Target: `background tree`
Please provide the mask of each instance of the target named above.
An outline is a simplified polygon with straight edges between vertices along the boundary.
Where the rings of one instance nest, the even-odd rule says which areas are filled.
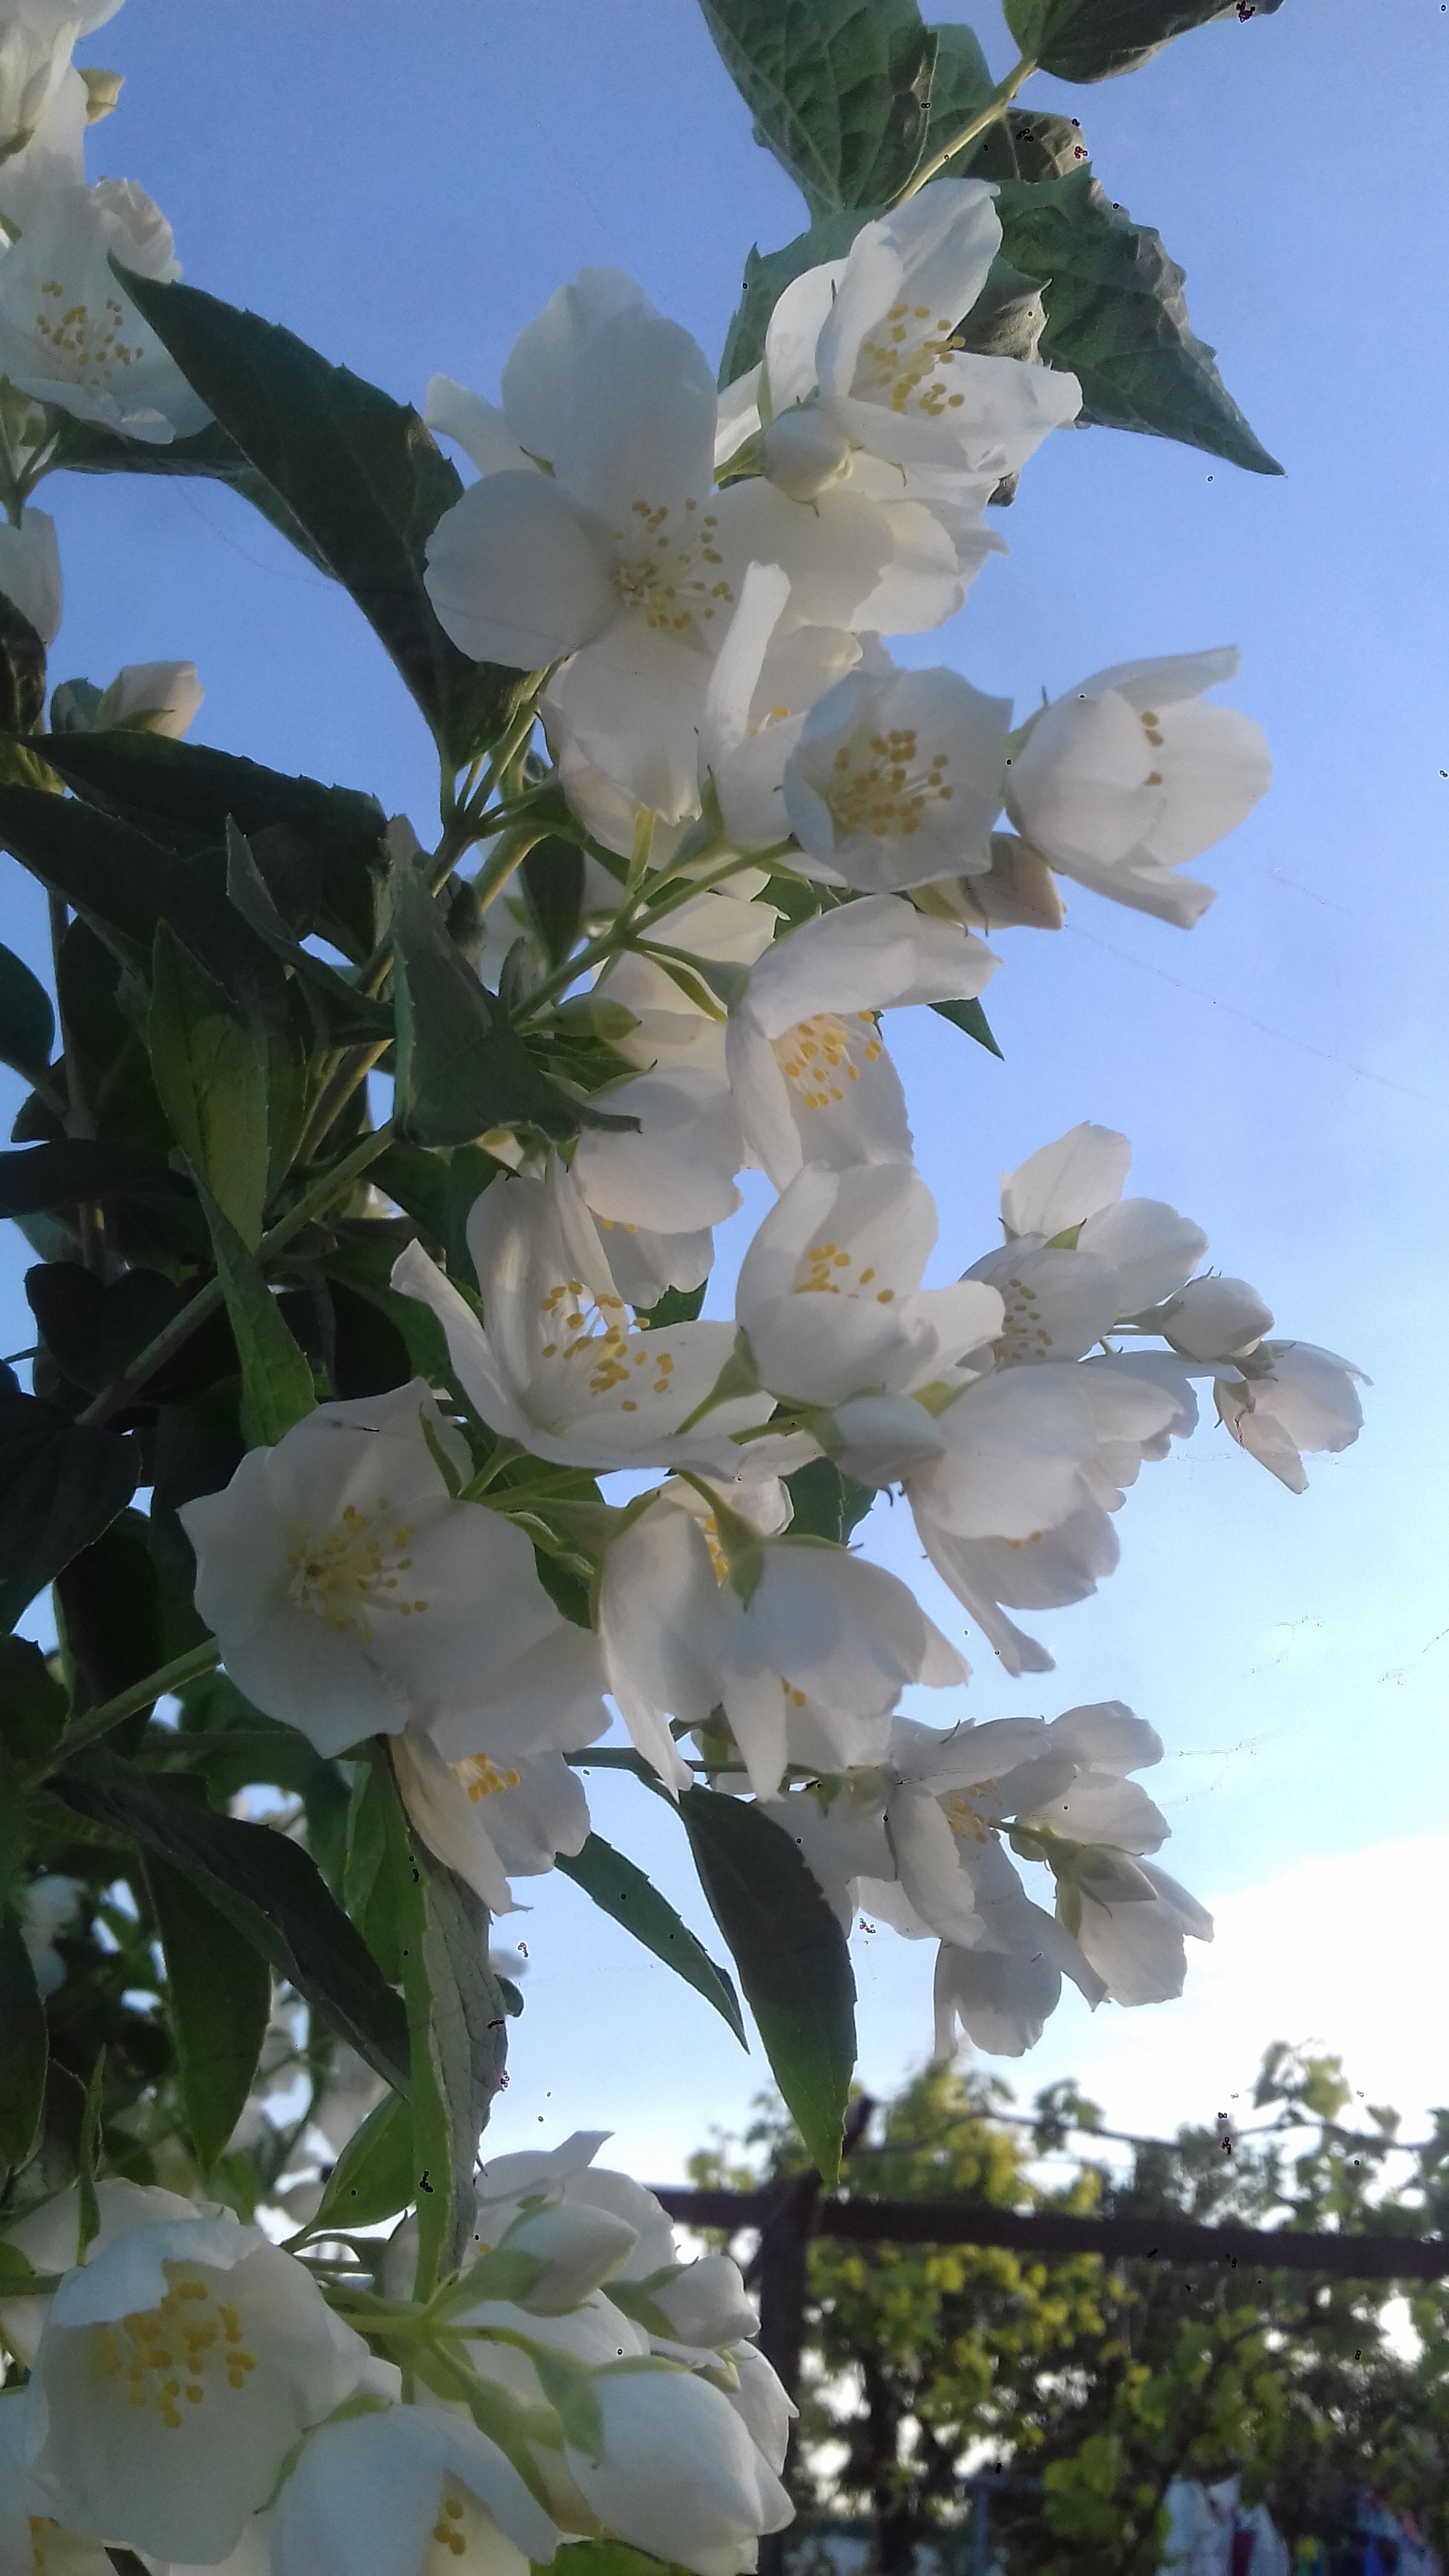
[[[1081,2256],[1036,2258],[1001,2248],[847,2243],[822,2237],[810,2243],[797,2491],[806,2514],[868,2511],[875,2524],[874,2564],[901,2570],[923,2531],[960,2518],[962,2473],[994,2467],[1042,2482],[1039,2494],[1006,2493],[992,2513],[1011,2568],[1052,2576],[1144,2576],[1158,2565],[1171,2479],[1242,2474],[1245,2499],[1264,2498],[1284,2534],[1332,2537],[1351,2526],[1355,2490],[1369,2483],[1415,2514],[1441,2548],[1449,2541],[1449,2285],[1417,2285],[1406,2302],[1391,2284]],[[1173,2142],[1120,2136],[1070,2084],[1049,2087],[1022,2116],[1000,2078],[932,2066],[867,2119],[848,2166],[851,2193],[879,2199],[956,2199],[994,2207],[1425,2236],[1444,2222],[1449,2114],[1437,2114],[1430,2139],[1401,2145],[1396,2112],[1378,2105],[1345,2122],[1354,2097],[1339,2061],[1277,2045],[1266,2054],[1251,2100],[1269,2119],[1248,2131],[1183,2127]],[[696,2183],[748,2188],[807,2168],[805,2153],[775,2106],[766,2103],[739,2148],[724,2139],[691,2160]],[[1092,2137],[1131,2150],[1125,2162],[1093,2151]]]

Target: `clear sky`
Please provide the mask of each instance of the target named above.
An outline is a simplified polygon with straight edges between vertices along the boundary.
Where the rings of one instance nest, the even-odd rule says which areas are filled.
[[[1438,137],[1449,101],[1449,12],[1433,0],[1290,0],[1273,18],[1209,27],[1131,78],[1080,91],[1037,81],[1025,100],[1078,114],[1102,180],[1187,266],[1193,320],[1286,479],[1255,478],[1197,452],[1103,431],[1058,436],[1033,464],[964,615],[908,658],[947,661],[1024,706],[1122,658],[1237,641],[1245,668],[1231,695],[1267,725],[1278,783],[1247,827],[1201,866],[1222,899],[1190,935],[1076,893],[1059,938],[1006,933],[989,1003],[1005,1066],[924,1013],[890,1031],[914,1109],[919,1161],[942,1206],[941,1280],[992,1245],[998,1173],[1085,1116],[1133,1135],[1135,1188],[1178,1204],[1210,1232],[1213,1262],[1255,1281],[1290,1331],[1350,1355],[1373,1376],[1363,1440],[1293,1499],[1213,1430],[1144,1476],[1121,1517],[1123,1565],[1094,1601],[1042,1619],[1058,1673],[1012,1685],[980,1645],[961,1709],[980,1718],[1122,1696],[1157,1724],[1169,1753],[1154,1785],[1175,1830],[1164,1859],[1221,1913],[1216,1951],[1195,1951],[1182,2004],[1092,2018],[1070,1997],[1020,2082],[1077,2073],[1119,2119],[1164,2125],[1224,2108],[1272,2039],[1316,2037],[1349,2052],[1356,2084],[1410,2108],[1449,2098],[1442,1889],[1449,1864],[1449,1588],[1445,1587],[1446,939],[1449,611],[1444,504],[1446,186]],[[418,400],[436,368],[492,394],[512,337],[562,279],[590,260],[625,266],[717,356],[750,241],[770,249],[801,228],[800,200],[751,133],[691,0],[132,0],[84,51],[127,75],[121,108],[92,139],[92,172],[140,180],[171,216],[188,278],[277,319],[394,392]],[[188,482],[52,479],[41,496],[59,523],[69,605],[52,672],[106,681],[122,661],[192,656],[209,691],[195,737],[370,790],[427,829],[434,790],[423,729],[351,605],[227,493]],[[712,2124],[734,2123],[764,2075],[699,2003],[558,1880],[531,1882],[530,1973],[499,2144],[612,2124],[636,2170],[664,2179]],[[859,1936],[864,2080],[893,2082],[928,2045],[930,1953],[885,1934]],[[600,1780],[595,1815],[707,1927],[670,1819],[641,1789]],[[868,1542],[958,1635],[960,1616],[922,1564],[905,1515],[879,1509]],[[38,958],[42,903],[19,871],[2,861],[7,939]],[[7,1349],[30,1340],[16,1258],[2,1284]],[[993,7],[974,20],[999,70],[1013,51]]]

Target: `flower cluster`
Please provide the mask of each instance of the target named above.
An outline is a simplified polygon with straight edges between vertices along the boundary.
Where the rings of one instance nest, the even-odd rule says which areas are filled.
[[[28,2572],[55,2563],[104,2576],[108,2545],[179,2566],[224,2564],[239,2576],[441,2576],[456,2560],[515,2576],[578,2537],[619,2539],[706,2576],[737,2576],[791,2510],[779,2481],[792,2405],[752,2340],[759,2322],[735,2264],[720,2254],[683,2264],[660,2202],[626,2175],[592,2166],[605,2133],[586,2133],[551,2151],[498,2157],[479,2171],[471,2261],[431,2302],[411,2299],[411,2221],[385,2249],[378,2296],[278,2246],[227,2211],[117,2179],[97,2187],[98,2229],[77,2255],[79,2196],[65,2193],[11,2230],[0,2330],[30,2373],[22,2390],[0,2399],[0,2567]]]

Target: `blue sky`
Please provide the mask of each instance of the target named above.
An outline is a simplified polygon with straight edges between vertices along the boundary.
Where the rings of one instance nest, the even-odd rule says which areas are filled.
[[[1079,115],[1100,176],[1187,268],[1193,321],[1286,478],[1255,478],[1196,452],[1102,431],[1058,436],[1033,464],[964,615],[913,650],[1025,705],[1121,658],[1237,641],[1245,668],[1231,695],[1267,725],[1278,783],[1247,826],[1201,867],[1222,898],[1190,936],[1078,894],[1058,939],[1006,933],[989,1004],[1005,1066],[924,1013],[891,1030],[942,1219],[942,1279],[991,1245],[999,1171],[1085,1116],[1133,1135],[1135,1188],[1178,1204],[1210,1232],[1213,1261],[1260,1286],[1285,1329],[1347,1353],[1373,1376],[1363,1441],[1293,1499],[1213,1431],[1144,1476],[1122,1515],[1123,1565],[1095,1600],[1043,1622],[1059,1672],[1013,1686],[981,1648],[963,1706],[981,1717],[1123,1696],[1160,1728],[1171,1867],[1223,1911],[1224,1938],[1185,2004],[1132,2015],[1065,2007],[1022,2082],[1077,2071],[1119,2115],[1171,2124],[1249,2077],[1266,2042],[1312,2034],[1355,2052],[1369,2090],[1414,2104],[1449,2098],[1438,1888],[1449,1860],[1443,1294],[1449,1083],[1442,998],[1449,784],[1443,426],[1446,409],[1444,176],[1432,138],[1449,79],[1449,14],[1434,0],[1290,0],[1273,18],[1210,27],[1132,78],[1072,92],[1043,80],[1026,97]],[[139,179],[170,215],[189,278],[294,327],[328,354],[415,400],[435,367],[492,393],[511,339],[561,279],[589,260],[625,266],[716,355],[752,239],[769,249],[800,229],[799,198],[751,133],[690,0],[351,0],[132,0],[87,50],[127,74],[121,109],[92,139],[93,173]],[[348,604],[227,493],[196,483],[54,478],[42,496],[59,523],[69,606],[52,671],[105,682],[121,662],[190,655],[208,688],[196,738],[375,791],[426,831],[434,791],[427,743],[387,664]],[[528,1995],[500,2143],[611,2121],[638,2167],[663,2177],[711,2123],[734,2120],[762,2075],[699,2004],[556,1881],[533,1884]],[[885,1935],[861,1941],[863,2076],[879,2088],[925,2050],[930,1955]],[[669,1818],[642,1791],[605,1782],[596,1813],[703,1923]],[[870,1541],[960,1631],[903,1518],[877,1513]],[[39,895],[4,861],[6,937],[38,956]],[[16,1259],[2,1284],[7,1348],[29,1340]],[[1013,51],[993,9],[975,21],[999,69]]]

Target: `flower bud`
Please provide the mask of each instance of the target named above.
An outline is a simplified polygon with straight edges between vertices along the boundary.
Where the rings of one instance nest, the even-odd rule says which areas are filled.
[[[142,731],[174,739],[183,738],[205,697],[193,662],[154,662],[124,667],[103,693],[95,717],[96,728]]]
[[[90,125],[100,121],[116,108],[125,77],[116,72],[98,68],[75,66],[86,93],[86,123]]]
[[[1253,1349],[1273,1324],[1274,1316],[1251,1285],[1238,1279],[1214,1276],[1189,1281],[1166,1309],[1162,1329],[1165,1340],[1185,1358],[1203,1361],[1239,1356]]]
[[[627,2363],[598,2371],[594,2381],[602,2428],[602,2455],[593,2459],[569,2443],[567,2462],[581,2493],[612,2535],[701,2576],[735,2576],[753,2564],[758,2536],[783,2527],[793,2516],[788,2496],[753,2443],[741,2417],[719,2391],[690,2371]]]
[[[597,2207],[570,2201],[541,2209],[520,2218],[508,2231],[497,2252],[503,2257],[520,2254],[535,2258],[545,2267],[537,2283],[525,2292],[513,2291],[519,2305],[543,2314],[560,2313],[574,2308],[626,2263],[637,2241],[636,2231],[624,2221]]]
[[[849,460],[850,448],[843,434],[814,407],[793,408],[780,414],[761,435],[759,448],[765,474],[789,498],[805,503],[845,475]]]
[[[990,835],[990,867],[977,873],[912,889],[912,900],[922,911],[961,921],[970,928],[989,931],[1012,925],[1058,931],[1065,920],[1065,908],[1054,876],[1045,859],[1027,843],[1011,833],[997,831]]]
[[[815,1425],[816,1435],[843,1473],[871,1486],[892,1483],[925,1466],[944,1453],[944,1438],[932,1416],[909,1395],[853,1396]]]
[[[727,2254],[712,2254],[676,2269],[674,2279],[649,2285],[651,2299],[667,2319],[675,2338],[683,2344],[716,2349],[756,2334],[759,2322],[753,2302],[748,2298],[739,2268]]]

